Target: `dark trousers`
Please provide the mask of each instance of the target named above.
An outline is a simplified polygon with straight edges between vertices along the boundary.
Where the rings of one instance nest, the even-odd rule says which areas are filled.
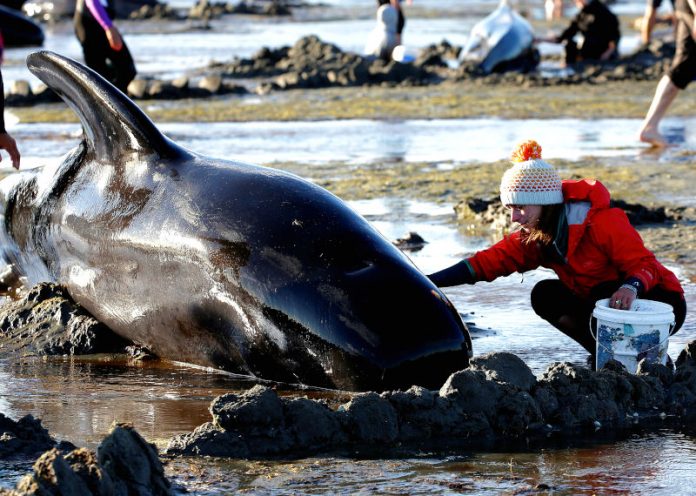
[[[566,41],[565,46],[565,62],[570,65],[585,60],[591,60],[598,61],[603,53],[606,51],[609,45],[605,41],[589,39],[585,39],[581,48],[578,48],[576,41],[570,40]],[[615,50],[609,59],[617,59],[617,50]]]
[[[77,37],[81,45],[86,65],[98,73],[125,93],[129,83],[137,76],[134,61],[124,40],[121,50],[115,51],[111,48],[104,31],[94,19],[85,20],[84,16],[75,27]]]
[[[539,316],[577,342],[593,355],[596,353],[596,342],[592,335],[595,330],[596,323],[593,323],[593,332],[590,331],[590,319],[595,307],[596,301],[609,297],[621,286],[622,282],[607,282],[599,284],[592,289],[590,297],[586,299],[580,298],[558,280],[554,279],[543,280],[536,284],[531,293],[531,303],[534,310]],[[683,294],[656,287],[641,297],[642,298],[666,303],[672,306],[676,323],[670,334],[676,333],[681,327],[684,321],[686,313],[686,304]],[[566,315],[573,325],[567,326],[559,325],[559,319]]]

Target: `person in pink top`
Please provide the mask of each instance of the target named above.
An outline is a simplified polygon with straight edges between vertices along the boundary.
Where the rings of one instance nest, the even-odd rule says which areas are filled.
[[[4,88],[2,74],[0,71],[0,149],[4,149],[9,155],[14,168],[19,169],[20,163],[20,155],[14,138],[6,132],[4,117]],[[2,59],[4,44],[1,31],[0,33],[0,66],[2,63]],[[0,160],[2,160],[1,155]]]
[[[119,31],[112,21],[115,15],[115,11],[110,0],[77,0],[74,18],[74,26],[76,35],[82,47],[86,65],[96,71],[122,91],[126,92],[128,85],[136,76],[136,68],[132,57]]]

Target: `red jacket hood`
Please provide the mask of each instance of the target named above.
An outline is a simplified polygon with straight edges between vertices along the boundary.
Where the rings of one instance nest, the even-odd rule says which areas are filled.
[[[583,179],[579,180],[562,180],[562,191],[565,202],[574,201],[589,201],[594,209],[599,209],[608,208],[610,204],[610,194],[606,187],[600,182],[594,179]]]

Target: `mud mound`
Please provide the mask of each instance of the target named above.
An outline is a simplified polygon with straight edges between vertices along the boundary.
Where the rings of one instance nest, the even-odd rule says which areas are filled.
[[[0,347],[3,353],[20,353],[26,355],[79,355],[106,352],[123,352],[130,343],[121,338],[95,319],[84,309],[72,301],[63,288],[51,283],[41,283],[33,288],[17,301],[11,301],[0,307]]]
[[[75,448],[72,444],[64,442],[59,443],[50,436],[48,432],[42,425],[40,420],[35,418],[31,415],[27,415],[17,421],[11,419],[0,412],[0,459],[4,459],[18,457],[31,456],[49,449],[56,448],[62,451]]]
[[[236,457],[305,456],[312,453],[381,448],[419,449],[425,446],[452,447],[491,447],[494,443],[544,438],[553,434],[567,436],[639,426],[674,426],[693,421],[696,410],[696,342],[692,342],[678,357],[676,373],[664,366],[641,363],[637,375],[628,374],[619,362],[611,361],[598,373],[567,363],[553,363],[538,380],[520,358],[508,353],[496,353],[475,358],[468,369],[453,373],[438,392],[415,386],[406,391],[356,393],[349,402],[332,409],[325,401],[302,398],[281,398],[269,387],[257,386],[242,394],[228,394],[216,398],[209,406],[213,421],[200,425],[194,432],[172,438],[166,450],[169,454]]]
[[[524,72],[513,70],[500,73],[484,74],[475,62],[456,63],[461,47],[451,45],[446,41],[428,46],[421,51],[415,61],[409,63],[389,62],[344,51],[332,44],[321,41],[316,35],[310,35],[299,39],[292,47],[271,48],[263,47],[250,58],[214,63],[203,69],[192,71],[173,80],[137,79],[129,85],[128,95],[135,99],[174,100],[188,98],[204,98],[230,94],[243,95],[251,92],[263,94],[276,90],[385,85],[406,87],[436,85],[446,82],[471,82],[485,86],[508,85],[527,87],[599,84],[615,81],[634,81],[657,80],[669,66],[675,45],[657,41],[649,48],[613,61],[598,63],[580,63],[566,71],[548,74],[535,70]],[[6,98],[7,107],[18,107],[59,101],[57,96],[43,86],[32,89],[27,81],[15,81]],[[233,82],[240,78],[247,80],[244,87]]]
[[[27,495],[44,495],[48,494],[109,496],[120,495],[161,496],[173,494],[169,481],[165,478],[163,467],[154,446],[146,442],[129,424],[114,424],[110,433],[101,443],[97,449],[96,454],[84,448],[76,449],[65,455],[56,449],[49,450],[36,461],[33,474],[25,476],[17,485],[15,489],[9,491],[0,489],[0,495],[12,496]]]

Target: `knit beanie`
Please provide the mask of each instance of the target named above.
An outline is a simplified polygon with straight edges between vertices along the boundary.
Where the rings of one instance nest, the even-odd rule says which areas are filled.
[[[563,202],[561,179],[553,167],[541,158],[541,147],[535,140],[528,140],[518,145],[512,155],[513,166],[504,173],[500,187],[500,197],[503,205],[541,205],[558,204]]]

